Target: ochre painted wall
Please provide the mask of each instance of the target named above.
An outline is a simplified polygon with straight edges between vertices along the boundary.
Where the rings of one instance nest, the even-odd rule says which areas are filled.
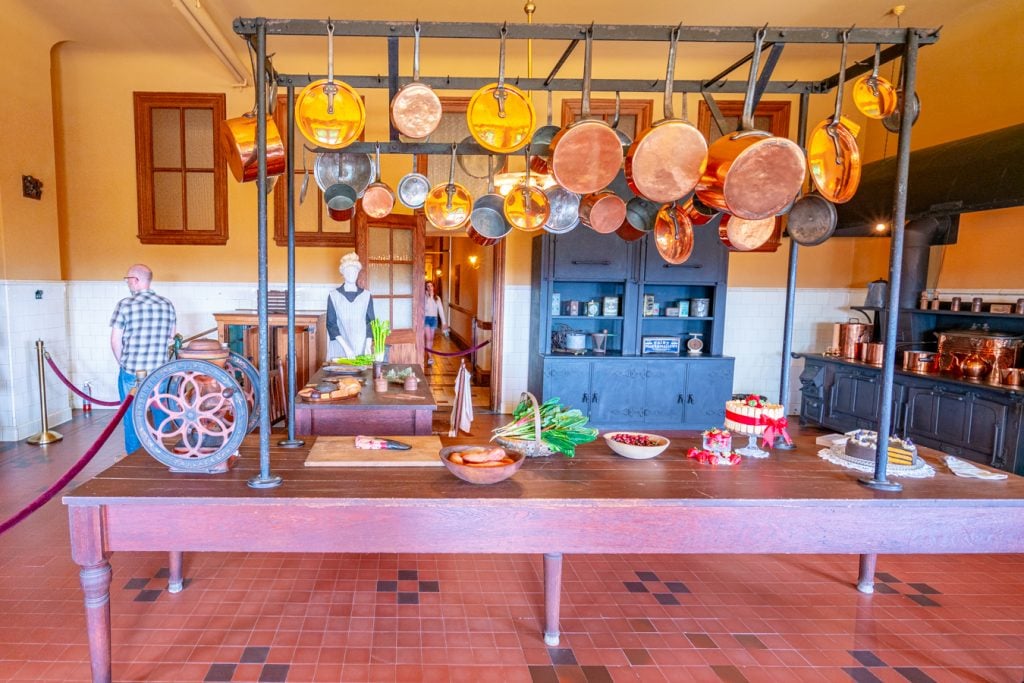
[[[1018,0],[989,0],[971,4],[955,23],[945,26],[937,43],[919,52],[918,91],[922,104],[920,120],[912,129],[912,149],[919,149],[1024,122],[1024,42],[1020,37],[1024,24],[1024,4]],[[1024,225],[1024,206],[1004,210],[961,215],[958,243],[945,247],[945,254],[935,287],[939,288],[1024,289],[1024,241],[1019,238]],[[888,272],[888,240],[858,239],[854,275],[858,279],[875,272]],[[887,133],[880,123],[872,121],[867,124],[867,144],[862,147],[868,160],[895,155],[898,136]]]
[[[57,39],[52,30],[19,4],[5,5],[0,28],[0,63],[5,64],[5,88],[8,95],[0,112],[0,128],[3,132],[4,149],[0,157],[0,279],[54,280],[61,278],[58,237],[58,197],[55,164],[53,115],[51,105],[50,48]],[[32,175],[44,183],[41,201],[22,197],[22,175]]]

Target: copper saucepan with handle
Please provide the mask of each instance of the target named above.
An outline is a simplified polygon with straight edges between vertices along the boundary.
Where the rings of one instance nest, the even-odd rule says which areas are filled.
[[[253,87],[256,92],[256,103],[251,111],[241,116],[223,121],[220,126],[220,140],[232,174],[237,182],[250,182],[256,180],[258,176],[257,147],[257,114],[259,95],[259,87]],[[267,100],[266,132],[267,149],[266,166],[268,177],[275,177],[284,173],[286,166],[286,158],[284,145],[273,117],[276,104],[276,77],[272,69],[267,71],[267,78],[270,85]],[[251,43],[247,43],[249,47],[255,83],[256,65]]]
[[[873,68],[871,74],[860,78],[853,86],[853,100],[858,110],[867,117],[875,119],[883,119],[893,113],[896,109],[898,98],[895,87],[886,79],[879,76],[880,56],[880,45],[876,43],[874,53]]]
[[[623,150],[621,141],[615,131],[602,119],[591,117],[590,107],[593,27],[589,26],[586,31],[581,119],[562,129],[552,141],[550,160],[551,172],[558,184],[577,194],[588,195],[605,189],[614,179],[623,163]]]
[[[680,30],[677,26],[671,32],[664,98],[664,119],[655,123],[637,137],[630,147],[625,160],[625,173],[631,189],[636,193],[658,203],[674,202],[692,191],[706,168],[708,155],[708,146],[703,134],[685,118],[675,118],[672,104],[676,53]],[[685,112],[686,93],[683,99]]]
[[[535,111],[529,97],[520,89],[506,83],[504,75],[507,27],[503,25],[500,31],[499,74],[497,83],[487,85],[478,90],[472,97],[466,111],[468,129],[473,137],[483,148],[496,153],[510,153],[518,150],[529,143],[535,124]]]
[[[513,227],[525,232],[531,232],[542,229],[550,215],[550,206],[548,196],[532,182],[531,177],[529,150],[526,148],[526,170],[524,178],[509,192],[504,201],[504,216]]]
[[[654,232],[655,245],[659,253],[666,262],[673,265],[678,265],[686,261],[692,253],[694,242],[692,225],[686,212],[680,206],[673,202],[665,205],[660,209],[655,223]]]
[[[450,169],[448,182],[439,184],[432,188],[425,200],[423,208],[426,218],[432,225],[441,230],[450,231],[456,230],[462,227],[469,221],[473,207],[473,198],[469,191],[463,186],[454,180],[457,151],[457,143],[452,143]]]
[[[722,218],[719,224],[719,235],[722,242],[730,251],[776,251],[779,245],[779,236],[781,232],[781,222],[778,216],[770,216],[759,219],[748,219],[726,214]]]
[[[584,225],[599,233],[606,234],[616,232],[621,226],[626,217],[626,204],[616,193],[610,190],[602,190],[598,192],[589,194],[582,198],[580,204],[580,218]]]
[[[362,132],[365,124],[365,107],[361,97],[348,84],[334,79],[333,46],[334,24],[329,19],[327,24],[328,46],[328,78],[312,82],[302,89],[296,98],[295,109],[295,122],[302,135],[313,144],[330,149],[340,149],[354,142]]]
[[[362,198],[362,208],[365,213],[372,218],[380,219],[390,215],[394,207],[395,201],[395,195],[391,188],[381,180],[380,144],[377,143],[375,152],[376,166],[376,180],[365,189]]]
[[[845,203],[853,197],[859,185],[861,174],[861,160],[855,136],[855,126],[841,116],[843,98],[849,29],[842,33],[842,47],[834,114],[817,125],[808,137],[807,160],[812,182],[824,198],[834,203]]]
[[[390,109],[391,121],[398,132],[412,139],[424,139],[436,130],[441,121],[443,112],[440,99],[430,86],[420,82],[420,23],[417,18],[414,28],[413,79],[397,92],[392,100]]]
[[[800,191],[806,175],[806,159],[802,149],[794,142],[754,128],[754,95],[765,31],[759,28],[756,32],[740,130],[721,137],[709,147],[707,167],[696,187],[697,198],[706,206],[747,219],[761,219],[778,214],[791,204]]]

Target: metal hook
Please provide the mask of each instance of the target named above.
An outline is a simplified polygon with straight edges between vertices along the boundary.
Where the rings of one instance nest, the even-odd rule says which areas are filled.
[[[929,32],[929,37],[933,37],[938,36],[939,33],[942,29],[944,25],[941,25],[935,29],[930,33]]]
[[[517,86],[519,85],[521,76],[519,75],[517,75],[515,81],[515,85]]]
[[[415,31],[418,32],[421,30],[420,19],[419,21],[418,16],[415,21],[414,28]]]
[[[327,28],[329,32],[333,34],[333,33],[335,29],[333,22],[330,16],[327,19]]]
[[[799,79],[792,80],[787,86],[786,85],[787,89],[791,89],[797,84],[798,80]]]

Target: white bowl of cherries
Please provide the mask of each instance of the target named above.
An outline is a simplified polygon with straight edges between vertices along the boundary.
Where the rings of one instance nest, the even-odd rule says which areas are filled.
[[[660,454],[670,445],[670,441],[665,437],[648,433],[625,431],[606,432],[603,437],[610,448],[616,453],[622,456],[633,459],[645,459],[652,458]]]

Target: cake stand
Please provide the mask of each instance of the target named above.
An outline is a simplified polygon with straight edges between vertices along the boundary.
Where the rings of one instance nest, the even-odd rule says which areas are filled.
[[[761,435],[753,434],[748,434],[749,441],[747,446],[737,449],[736,452],[744,456],[758,458],[764,458],[769,456],[769,452],[760,448],[757,442]]]

